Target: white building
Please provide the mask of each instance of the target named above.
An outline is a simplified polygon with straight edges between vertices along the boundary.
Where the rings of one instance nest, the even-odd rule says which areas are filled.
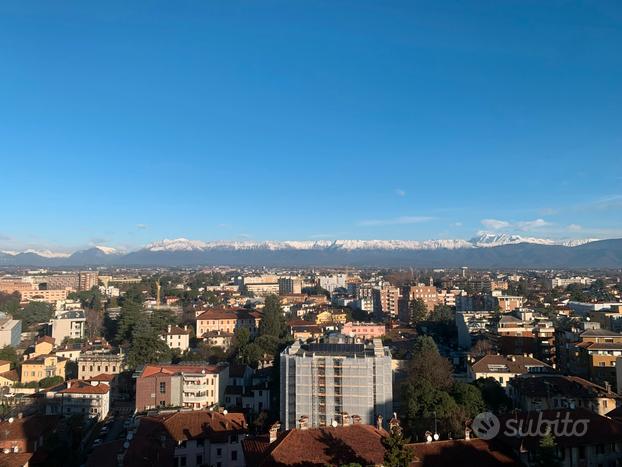
[[[166,334],[163,336],[169,348],[174,349],[178,349],[182,352],[188,351],[189,347],[189,343],[190,333],[187,327],[181,328],[177,326],[169,325]]]
[[[52,388],[46,392],[46,414],[53,415],[62,415],[68,417],[74,415],[81,415],[88,418],[94,418],[98,420],[103,420],[108,414],[110,407],[110,388],[107,384],[95,382],[73,380]]]
[[[21,320],[13,320],[3,313],[0,313],[0,348],[6,346],[11,346],[15,347],[18,346],[21,340],[22,324]]]
[[[57,312],[56,317],[50,321],[52,336],[58,344],[62,343],[66,338],[71,339],[82,339],[85,335],[85,328],[86,320],[84,311],[80,310],[75,311],[71,311]]]

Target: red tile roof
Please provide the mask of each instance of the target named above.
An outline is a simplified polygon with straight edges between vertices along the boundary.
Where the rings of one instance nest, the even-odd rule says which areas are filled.
[[[241,413],[229,413],[225,414],[215,411],[193,411],[191,412],[178,412],[142,418],[140,423],[153,423],[161,426],[171,438],[177,442],[185,441],[190,439],[217,438],[224,434],[245,432],[247,427],[245,416]]]
[[[13,381],[17,381],[19,380],[19,376],[16,370],[11,370],[6,372],[0,373],[0,377]]]
[[[413,467],[442,467],[452,465],[459,465],[463,467],[470,467],[521,466],[522,464],[510,456],[510,453],[499,450],[499,446],[497,446],[490,441],[486,441],[481,439],[474,439],[470,440],[447,440],[428,443],[418,443],[407,445],[412,449],[414,456],[412,464]]]
[[[99,381],[110,382],[114,380],[116,376],[117,375],[102,373],[101,374],[91,377],[89,381]]]
[[[37,338],[36,343],[46,342],[51,344],[54,345],[55,343],[55,338],[45,335],[47,336],[42,336]]]
[[[165,374],[174,375],[182,373],[193,373],[195,374],[204,372],[207,374],[218,374],[226,367],[213,364],[150,364],[145,366],[140,376],[141,378],[145,378],[153,376],[157,374]]]
[[[243,319],[256,319],[261,318],[262,315],[258,312],[242,308],[233,309],[216,308],[212,309],[208,309],[195,318],[198,320],[220,320]]]
[[[553,371],[553,368],[547,364],[537,359],[520,355],[486,355],[472,365],[473,372],[478,373],[505,372],[519,374],[529,373],[529,367],[541,367],[548,370]],[[495,369],[496,366],[498,368],[505,365],[505,369]]]
[[[60,393],[67,394],[104,394],[108,393],[110,389],[108,385],[101,383],[94,386],[87,382],[77,380],[68,382],[69,387],[58,392]]]
[[[178,326],[171,326],[170,331],[167,331],[166,335],[189,335],[190,331],[186,329],[184,329]]]
[[[31,453],[18,452],[20,453],[12,453],[5,454],[4,452],[0,452],[0,467],[22,467],[29,464],[30,459],[33,457]]]
[[[381,440],[387,433],[383,430],[379,430],[370,425],[352,425],[345,427],[328,427],[290,430],[279,435],[276,441],[268,446],[263,461],[259,464],[263,467],[274,466],[302,465],[310,466],[340,465],[350,463],[358,463],[362,465],[371,465],[382,464],[384,457],[384,448]],[[250,450],[253,446],[249,443],[245,448]]]

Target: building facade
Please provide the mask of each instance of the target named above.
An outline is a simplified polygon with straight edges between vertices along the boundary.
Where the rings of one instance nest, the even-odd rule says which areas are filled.
[[[383,347],[380,340],[376,339],[370,344],[355,344],[344,336],[332,336],[324,342],[305,344],[299,341],[286,348],[280,355],[280,379],[281,402],[280,413],[281,421],[286,429],[295,428],[301,417],[308,417],[309,427],[330,426],[333,422],[342,424],[345,417],[359,416],[364,423],[373,423],[378,414],[389,420],[392,413],[392,386],[391,355],[388,347]]]

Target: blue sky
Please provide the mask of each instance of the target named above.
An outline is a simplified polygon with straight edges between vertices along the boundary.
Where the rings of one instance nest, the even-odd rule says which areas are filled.
[[[132,248],[161,238],[226,239],[398,239],[469,238],[483,230],[553,238],[622,237],[622,4],[617,1],[580,2],[557,1],[420,2],[406,1],[194,1],[172,2],[115,1],[99,2],[1,2],[0,7],[0,193],[4,201],[0,224],[0,248],[73,248],[99,244]]]

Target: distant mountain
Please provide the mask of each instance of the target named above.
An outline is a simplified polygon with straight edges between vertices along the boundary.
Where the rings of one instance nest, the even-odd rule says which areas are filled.
[[[0,265],[25,266],[72,266],[77,267],[91,265],[159,266],[222,265],[313,266],[376,266],[453,267],[466,266],[476,268],[622,268],[622,239],[558,241],[509,235],[483,234],[470,240],[440,240],[418,241],[386,240],[346,240],[326,241],[244,242],[226,241],[208,242],[184,239],[164,240],[152,243],[139,250],[127,253],[104,247],[96,247],[76,252],[67,257],[43,256],[30,252],[0,252]]]

